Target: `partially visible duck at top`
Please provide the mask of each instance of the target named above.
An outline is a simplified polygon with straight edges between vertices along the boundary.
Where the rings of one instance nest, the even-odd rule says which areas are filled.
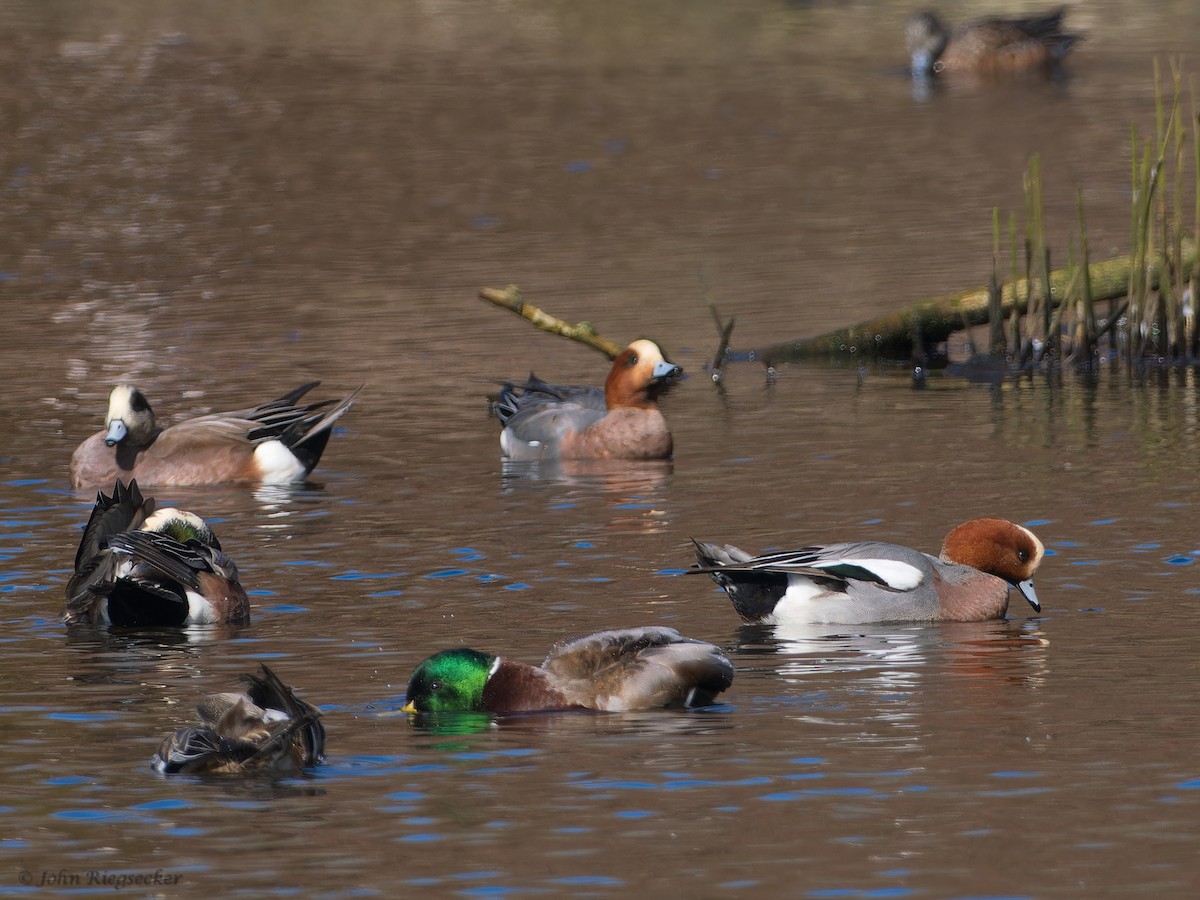
[[[614,361],[603,388],[551,385],[531,374],[528,381],[521,384],[506,383],[492,408],[503,425],[500,441],[503,455],[514,460],[563,459],[606,459],[637,460],[668,459],[674,452],[670,429],[657,404],[658,397],[681,377],[683,369],[669,361],[655,342],[643,339],[632,342]]]
[[[994,77],[1033,72],[1053,72],[1081,35],[1063,32],[1062,20],[1067,8],[1061,7],[1041,15],[1022,18],[989,17],[948,29],[933,11],[926,10],[915,14],[906,21],[906,36],[914,78],[928,78],[937,75],[967,75]]]
[[[74,451],[70,466],[71,480],[76,489],[105,486],[117,479],[137,479],[144,485],[183,485],[233,483],[283,484],[303,481],[316,466],[326,446],[334,423],[348,410],[361,387],[343,398],[301,403],[301,398],[320,383],[314,380],[275,400],[247,409],[192,418],[164,428],[158,425],[154,412],[144,394],[134,386],[122,383],[111,391],[104,429],[88,438]]]
[[[1005,617],[1010,587],[1016,587],[1036,611],[1041,608],[1031,580],[1044,555],[1043,543],[1027,528],[999,518],[977,518],[957,526],[947,535],[938,558],[894,543],[863,541],[813,546],[794,551],[753,556],[730,545],[720,546],[695,540],[699,566],[688,571],[707,573],[724,589],[744,622],[770,624],[854,624],[891,622],[982,621]]]
[[[173,627],[202,624],[245,625],[249,620],[249,604],[233,560],[224,553],[212,529],[196,514],[173,508],[156,509],[154,497],[144,498],[135,480],[126,486],[118,480],[111,498],[100,491],[76,553],[75,570],[67,585],[63,620],[67,625],[86,624],[136,628]]]
[[[419,663],[409,680],[403,711],[414,714],[457,712],[510,713],[540,711],[590,710],[615,712],[667,708],[688,708],[708,705],[733,682],[733,665],[715,645],[682,636],[674,629],[651,626],[604,631],[577,638],[553,649],[540,667],[467,648],[444,650]]]

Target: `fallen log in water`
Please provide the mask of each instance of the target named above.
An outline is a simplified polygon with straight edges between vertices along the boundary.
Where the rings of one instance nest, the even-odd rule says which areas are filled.
[[[989,291],[987,287],[921,300],[902,310],[843,329],[808,338],[798,338],[737,353],[736,359],[753,359],[772,367],[780,363],[807,360],[830,360],[842,357],[901,360],[911,360],[915,348],[943,342],[953,333],[989,322]],[[523,300],[515,284],[502,289],[482,287],[479,298],[514,312],[538,328],[585,344],[613,359],[621,352],[623,346],[598,334],[589,322],[571,324]],[[1090,264],[1086,278],[1092,303],[1114,301],[1127,296],[1132,263],[1127,256]],[[1068,304],[1077,301],[1079,286],[1084,280],[1081,271],[1072,269],[1053,271],[1048,278],[1052,309],[1058,307],[1066,295]],[[1001,286],[1000,320],[1029,312],[1029,280],[1022,278]],[[723,323],[710,301],[710,306],[721,337],[721,346],[712,368],[719,372],[734,320]],[[1184,246],[1182,272],[1192,272],[1196,264],[1195,246]],[[1156,263],[1148,273],[1152,289],[1157,289],[1160,269]],[[1042,275],[1035,277],[1034,294],[1042,294],[1047,279]],[[1098,331],[1102,334],[1112,323]]]
[[[800,338],[756,348],[749,354],[768,365],[794,361],[824,359],[853,355],[884,359],[908,360],[917,342],[927,345],[947,340],[951,333],[989,322],[989,290],[985,287],[954,294],[922,300],[899,311],[843,329],[808,338]],[[1123,257],[1090,264],[1088,272],[1092,302],[1115,301],[1127,294],[1131,265],[1129,258]],[[1001,312],[1004,318],[1026,311],[1030,289],[1026,278],[1003,284]],[[1071,270],[1058,270],[1050,274],[1052,306],[1057,307],[1076,276]],[[1195,264],[1195,251],[1192,247],[1186,254],[1185,270]],[[1156,288],[1159,273],[1156,264],[1149,274]]]

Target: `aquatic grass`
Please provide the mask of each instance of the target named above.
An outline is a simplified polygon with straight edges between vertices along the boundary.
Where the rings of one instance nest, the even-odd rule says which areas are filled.
[[[1007,340],[1002,337],[1003,286],[995,285],[1000,243],[999,210],[993,210],[993,293],[999,298],[990,304],[990,344],[993,353],[1002,352],[1021,369],[1044,368],[1067,362],[1089,370],[1105,354],[1101,343],[1107,336],[1112,354],[1129,364],[1196,362],[1200,343],[1194,312],[1197,283],[1196,248],[1200,243],[1200,127],[1194,83],[1190,88],[1191,131],[1181,124],[1185,92],[1182,63],[1172,60],[1168,92],[1160,64],[1155,60],[1155,127],[1153,137],[1143,137],[1133,124],[1130,133],[1130,251],[1124,263],[1122,289],[1114,292],[1111,265],[1091,262],[1083,190],[1077,191],[1078,235],[1068,235],[1066,269],[1054,272],[1043,213],[1044,199],[1041,159],[1034,153],[1023,176],[1025,224],[1022,243],[1010,215],[1010,270],[1008,307],[1012,312]],[[1185,200],[1190,189],[1193,222],[1185,226]],[[1103,318],[1097,314],[1097,302],[1107,303]],[[1106,284],[1098,296],[1097,277]]]

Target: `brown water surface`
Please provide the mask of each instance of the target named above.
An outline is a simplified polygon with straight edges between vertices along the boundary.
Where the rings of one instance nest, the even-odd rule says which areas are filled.
[[[734,367],[721,393],[702,371],[716,344],[705,292],[737,319],[737,348],[846,325],[922,296],[983,284],[991,268],[991,208],[1021,209],[1021,176],[1031,153],[1042,154],[1051,240],[1064,253],[1082,187],[1095,257],[1126,249],[1130,126],[1153,130],[1155,55],[1193,52],[1200,11],[1194,2],[1092,2],[1069,12],[1086,36],[1064,82],[953,88],[919,99],[903,72],[902,3],[412,1],[400,3],[0,3],[0,300],[3,310],[0,477],[1,641],[0,894],[57,885],[112,894],[86,873],[170,875],[164,894],[391,896],[515,894],[872,897],[1194,896],[1200,871],[1200,767],[1196,755],[1198,385],[1192,372],[975,386],[940,378],[918,393],[905,378],[849,369],[788,366],[771,385],[752,363]],[[113,382],[135,380],[167,418],[262,401],[312,377],[330,394],[367,384],[306,488],[187,488],[154,493],[211,519],[251,593],[253,624],[239,632],[132,635],[64,630],[56,617],[91,496],[70,491],[65,467],[73,446],[98,427]],[[949,526],[981,513],[1032,526],[1051,550],[1039,574],[1040,616],[1015,596],[1009,622],[816,630],[743,628],[711,582],[684,576],[692,535],[758,549],[873,536],[935,551]],[[607,627],[662,623],[725,647],[738,675],[722,706],[691,714],[464,718],[456,734],[417,729],[398,711],[411,667],[431,651],[464,643],[536,662],[559,639]],[[543,469],[502,465],[483,399],[490,379],[525,374],[599,383],[603,359],[479,303],[478,287],[513,283],[550,310],[619,340],[654,335],[692,375],[664,403],[678,446],[671,464]],[[155,777],[146,761],[204,692],[227,689],[264,659],[325,713],[330,761],[308,776],[275,781]]]

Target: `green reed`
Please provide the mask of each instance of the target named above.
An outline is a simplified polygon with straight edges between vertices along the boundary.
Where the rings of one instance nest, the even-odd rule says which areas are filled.
[[[1140,137],[1136,126],[1131,126],[1131,160],[1130,246],[1123,295],[1109,293],[1098,299],[1094,290],[1096,266],[1090,259],[1083,189],[1077,191],[1079,234],[1069,235],[1066,272],[1053,274],[1043,212],[1044,200],[1041,161],[1037,154],[1031,157],[1024,175],[1025,217],[1023,245],[1018,242],[1015,222],[1010,218],[1010,309],[1014,310],[1005,348],[1017,365],[1052,365],[1068,360],[1087,367],[1095,363],[1106,335],[1127,363],[1200,361],[1200,335],[1194,311],[1200,279],[1195,250],[1200,244],[1200,119],[1194,82],[1189,87],[1191,129],[1183,126],[1182,112],[1185,93],[1182,64],[1171,62],[1169,98],[1160,66],[1155,62],[1155,127],[1153,137]],[[1001,238],[999,212],[993,211],[993,281],[998,264]],[[1186,206],[1190,206],[1194,222],[1185,226]],[[991,339],[994,350],[1000,344],[994,324]],[[1096,312],[1098,302],[1108,303],[1103,317]],[[1002,297],[1002,288],[995,286],[996,297]]]

